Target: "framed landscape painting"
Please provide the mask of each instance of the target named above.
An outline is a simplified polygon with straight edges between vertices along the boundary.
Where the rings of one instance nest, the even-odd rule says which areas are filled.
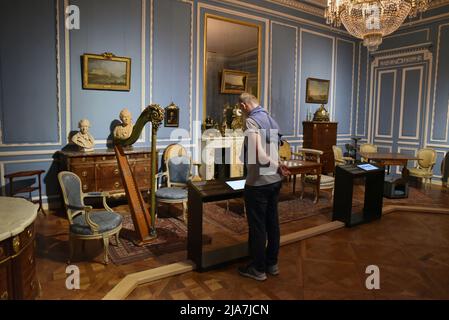
[[[326,104],[328,103],[329,87],[330,81],[321,79],[311,78],[307,78],[306,87],[306,103],[311,103]]]
[[[235,70],[223,69],[222,74],[221,93],[240,94],[247,91],[247,86],[249,73],[241,71]]]
[[[83,68],[83,89],[111,90],[128,91],[130,90],[130,81],[131,59],[123,57],[117,57],[110,53],[105,53],[101,55],[91,54],[85,54],[82,56]]]

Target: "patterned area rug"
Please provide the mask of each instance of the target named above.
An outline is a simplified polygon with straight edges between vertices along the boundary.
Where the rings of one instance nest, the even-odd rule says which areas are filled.
[[[299,197],[284,199],[280,200],[278,209],[279,213],[279,222],[282,224],[322,214],[331,214],[333,203],[330,201],[328,196],[320,196],[319,202],[315,204],[311,196],[305,195],[303,200],[299,199]],[[226,202],[210,203],[206,205],[205,215],[205,219],[207,222],[226,229],[237,234],[243,234],[249,231],[248,230],[247,221],[243,209],[243,200],[230,201],[229,212],[226,212]],[[354,205],[358,206],[362,204],[359,200],[355,200]]]
[[[137,246],[131,241],[123,238],[119,238],[120,245],[117,247],[112,239],[109,248],[110,257],[114,264],[118,265],[131,263],[137,261],[143,260],[152,256],[157,256],[178,251],[185,250],[187,243],[187,228],[183,221],[171,217],[169,218],[158,218],[156,222],[157,239],[153,242],[144,246]],[[126,229],[134,230],[134,226],[130,215],[128,215],[123,217],[123,228]],[[207,244],[211,242],[211,238],[207,236],[204,236],[203,243]]]

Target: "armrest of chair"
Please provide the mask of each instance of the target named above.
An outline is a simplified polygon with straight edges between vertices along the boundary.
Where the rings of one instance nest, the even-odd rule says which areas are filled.
[[[354,163],[354,158],[350,157],[343,157],[342,159],[350,163]]]
[[[82,197],[85,198],[95,198],[102,197],[103,205],[103,206],[107,211],[112,212],[114,211],[108,206],[106,199],[110,196],[110,193],[108,192],[87,192],[89,193],[84,193]]]
[[[86,211],[94,209],[91,207],[93,206],[77,206],[68,204],[67,207],[68,209],[75,210]]]
[[[294,156],[302,158],[304,156],[303,153],[293,152],[291,152],[292,156]]]
[[[85,206],[85,213],[84,215],[86,222],[89,226],[93,232],[93,233],[97,233],[99,228],[98,224],[97,224],[92,220],[90,216],[92,208],[91,206]],[[112,209],[107,211],[111,211],[112,213]],[[106,209],[110,208],[106,206],[107,207]],[[103,199],[105,199],[104,197]]]
[[[159,187],[158,179],[159,179],[165,176],[166,177],[168,177],[168,173],[165,171],[166,172],[161,172],[156,174],[155,177],[155,191],[157,191]]]

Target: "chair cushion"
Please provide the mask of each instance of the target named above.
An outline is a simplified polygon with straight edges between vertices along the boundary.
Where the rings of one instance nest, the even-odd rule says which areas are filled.
[[[325,175],[321,175],[320,178],[320,184],[323,185],[329,184],[333,184],[335,180],[335,178],[330,176]],[[305,177],[305,181],[308,183],[315,183],[317,178],[317,176],[315,175],[308,175]]]
[[[90,215],[91,219],[94,223],[98,224],[98,232],[101,233],[111,230],[119,226],[122,222],[122,216],[118,213],[106,211],[100,211],[96,212],[92,212]],[[92,235],[93,233],[90,227],[87,223],[84,215],[80,214],[73,219],[73,222],[70,226],[70,231],[73,233],[83,235]]]
[[[412,168],[409,169],[409,173],[411,176],[422,177],[432,177],[433,174],[426,169]]]
[[[172,187],[174,188],[162,188],[157,190],[156,193],[156,197],[162,199],[174,199],[172,200],[179,199],[186,199],[188,195],[188,194],[187,190],[180,188],[176,188]]]

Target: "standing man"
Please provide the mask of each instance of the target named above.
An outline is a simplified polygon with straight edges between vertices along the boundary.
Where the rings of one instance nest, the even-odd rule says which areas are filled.
[[[245,162],[247,173],[244,195],[249,232],[248,248],[252,261],[248,266],[238,268],[239,274],[260,281],[267,280],[266,272],[273,275],[279,275],[278,258],[280,239],[280,234],[278,214],[278,200],[281,184],[281,175],[288,175],[288,168],[279,164],[278,148],[279,144],[279,127],[275,120],[261,107],[257,98],[249,93],[243,93],[239,98],[240,107],[246,117],[245,124]]]

